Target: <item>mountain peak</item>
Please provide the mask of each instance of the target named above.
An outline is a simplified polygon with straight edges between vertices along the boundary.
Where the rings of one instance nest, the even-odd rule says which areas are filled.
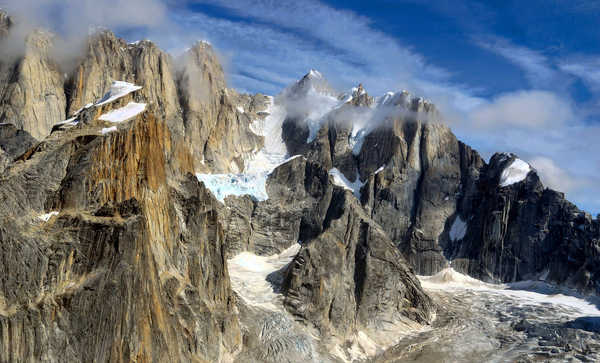
[[[324,95],[328,95],[337,97],[337,93],[331,86],[325,77],[318,71],[314,69],[310,69],[301,79],[297,81],[293,84],[284,92],[288,95],[300,96],[305,95],[312,90],[316,92]]]
[[[352,90],[352,98],[350,102],[354,105],[359,106],[364,106],[369,107],[373,105],[374,101],[373,97],[369,96],[367,92],[364,88],[362,83],[360,83],[357,87],[353,87]]]
[[[321,79],[323,79],[324,78],[322,74],[318,71],[314,69],[310,69],[310,70],[303,78]]]

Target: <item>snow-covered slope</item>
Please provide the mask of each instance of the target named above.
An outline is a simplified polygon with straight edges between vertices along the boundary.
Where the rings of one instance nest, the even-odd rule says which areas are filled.
[[[99,119],[105,121],[116,123],[123,122],[131,119],[135,117],[144,111],[146,107],[146,103],[140,103],[130,102],[125,106],[121,108],[113,110],[107,113],[100,116]]]
[[[282,124],[286,115],[285,110],[281,105],[275,103],[271,96],[269,106],[265,112],[267,116],[263,119],[254,120],[250,126],[251,132],[264,137],[264,147],[253,154],[246,156],[244,169],[244,173],[216,174],[196,174],[197,178],[205,184],[218,200],[223,201],[228,196],[234,196],[249,195],[259,201],[267,199],[266,182],[268,175],[279,165],[287,161],[287,151],[281,136]]]
[[[333,183],[346,189],[352,191],[355,196],[360,200],[360,190],[364,184],[364,182],[361,182],[360,177],[357,175],[354,182],[349,181],[342,172],[341,172],[336,168],[332,168],[329,172],[333,179]]]
[[[503,171],[500,177],[499,185],[502,187],[510,186],[511,185],[523,181],[531,170],[531,168],[529,164],[522,160],[517,158],[507,167]]]
[[[114,81],[111,86],[110,90],[105,94],[103,98],[96,103],[97,106],[103,105],[114,101],[129,94],[142,88],[141,86],[137,86],[131,83],[126,82],[122,81]]]

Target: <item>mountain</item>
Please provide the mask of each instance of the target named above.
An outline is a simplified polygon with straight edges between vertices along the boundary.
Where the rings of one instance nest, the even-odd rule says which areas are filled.
[[[577,209],[559,192],[544,188],[535,170],[513,154],[495,154],[487,164],[477,152],[455,138],[432,103],[403,91],[372,98],[360,84],[348,92],[338,92],[314,69],[276,96],[241,94],[227,87],[223,70],[211,45],[201,40],[176,59],[146,40],[128,44],[105,29],[90,36],[75,67],[66,71],[50,51],[57,36],[37,30],[24,40],[24,53],[0,61],[0,362],[40,361],[285,362],[391,361],[419,351],[425,361],[436,358],[430,334],[445,336],[456,320],[469,327],[483,315],[468,316],[443,299],[460,299],[430,288],[441,280],[461,279],[473,284],[506,283],[533,280],[578,294],[598,294],[600,221]],[[600,333],[588,322],[554,327],[531,324],[538,315],[555,310],[542,306],[524,317],[506,309],[507,327],[486,330],[484,335],[505,334],[550,342],[550,358],[594,357]],[[11,20],[0,11],[0,35],[10,32]],[[526,343],[510,352],[520,359],[533,353]],[[479,295],[468,299],[474,304],[487,304]],[[499,307],[513,298],[504,297]]]

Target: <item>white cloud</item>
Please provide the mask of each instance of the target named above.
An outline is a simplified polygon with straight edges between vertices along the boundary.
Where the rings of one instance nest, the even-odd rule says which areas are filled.
[[[582,186],[583,183],[580,178],[575,177],[560,167],[550,158],[542,156],[537,156],[527,160],[537,171],[544,185],[550,188],[568,193],[572,191],[579,186]]]
[[[17,22],[27,22],[33,26],[41,26],[63,32],[63,35],[72,36],[86,36],[89,26],[101,26],[108,27],[114,30],[124,27],[149,26],[158,26],[166,22],[167,8],[161,0],[26,0],[19,0],[6,3],[0,2],[1,7],[5,8],[10,14],[16,17]]]
[[[187,22],[191,28],[202,29],[213,43],[228,49],[235,49],[236,65],[232,72],[258,78],[259,68],[297,79],[311,68],[319,69],[337,88],[345,89],[362,82],[370,93],[378,95],[390,90],[408,89],[417,94],[427,95],[430,99],[445,98],[464,98],[470,94],[469,90],[457,84],[450,85],[449,81],[452,75],[447,71],[428,62],[411,48],[399,43],[398,39],[373,28],[370,19],[358,15],[353,12],[335,9],[318,1],[262,0],[245,0],[232,2],[217,0],[208,0],[195,3],[207,3],[225,8],[237,15],[235,21],[197,13],[192,17],[182,13],[178,20]],[[239,88],[252,89],[248,84],[235,84]],[[282,87],[279,81],[274,86]]]
[[[525,47],[513,44],[506,39],[498,37],[487,37],[483,38],[476,38],[475,43],[481,47],[499,55],[505,58],[522,69],[531,85],[536,88],[553,88],[557,87],[557,80],[565,78],[552,65],[548,58],[541,52]],[[564,86],[559,84],[560,87]]]
[[[486,102],[473,109],[469,115],[475,127],[480,128],[486,128],[490,129],[508,127],[518,127],[534,129],[544,127],[555,127],[568,123],[574,119],[574,113],[569,102],[562,97],[550,92],[544,91],[533,90],[531,91],[520,91],[501,95],[497,97],[490,102]]]
[[[593,58],[589,58],[564,61],[560,64],[560,69],[581,79],[593,90],[597,92],[600,91],[600,57],[595,57]]]

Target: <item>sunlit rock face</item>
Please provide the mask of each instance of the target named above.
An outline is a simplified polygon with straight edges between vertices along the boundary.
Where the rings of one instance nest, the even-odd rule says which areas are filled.
[[[0,65],[0,80],[3,80],[2,89],[0,96],[0,123],[10,123],[28,132],[35,138],[42,138],[48,135],[53,123],[65,119],[65,112],[67,104],[64,89],[64,76],[59,66],[52,58],[50,53],[53,41],[53,35],[40,30],[27,35],[23,49],[23,54],[14,55],[6,54]]]
[[[432,103],[402,90],[373,98],[361,84],[346,92],[337,92],[319,71],[313,70],[275,96],[240,94],[227,87],[222,67],[212,46],[201,40],[176,59],[149,41],[129,43],[104,30],[90,36],[68,71],[51,56],[56,36],[39,30],[26,37],[22,55],[0,59],[0,262],[0,361],[317,362],[378,361],[597,360],[599,338],[595,295],[598,291],[600,223],[565,200],[561,193],[544,188],[534,169],[513,154],[495,154],[487,164],[476,151],[456,139]],[[0,11],[0,39],[10,34],[11,20]]]

